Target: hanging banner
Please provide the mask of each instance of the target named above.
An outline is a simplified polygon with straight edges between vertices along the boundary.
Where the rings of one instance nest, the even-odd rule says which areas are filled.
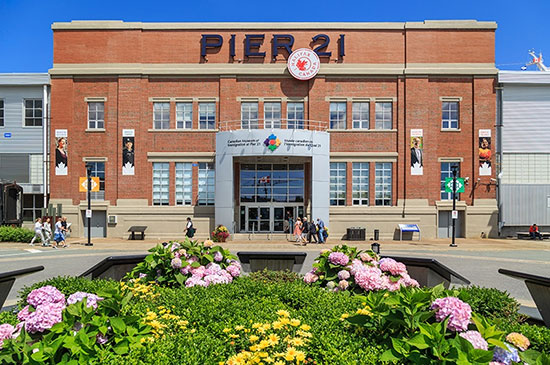
[[[134,160],[135,134],[134,129],[123,129],[122,134],[123,141],[122,146],[123,144],[122,155],[122,175],[134,175]]]
[[[411,175],[423,175],[423,129],[411,129],[410,133],[411,163]]]
[[[66,129],[56,129],[55,132],[56,144],[55,171],[55,175],[65,176],[68,175],[68,157],[67,153],[68,137],[68,133]]]
[[[479,176],[492,176],[491,159],[491,130],[487,129],[480,129],[478,134],[479,138]]]

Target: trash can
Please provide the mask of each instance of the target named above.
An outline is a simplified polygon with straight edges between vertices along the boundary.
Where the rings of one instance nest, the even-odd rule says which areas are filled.
[[[379,231],[380,230],[376,229],[374,231],[374,240],[377,241],[379,240]]]
[[[365,228],[357,227],[349,227],[351,228],[347,228],[346,238],[350,241],[364,241],[366,236],[365,233],[366,229]]]

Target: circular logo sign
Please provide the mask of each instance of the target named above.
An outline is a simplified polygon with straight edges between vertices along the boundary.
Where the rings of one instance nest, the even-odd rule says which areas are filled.
[[[292,52],[288,59],[287,64],[288,69],[291,75],[295,78],[299,80],[308,80],[316,76],[319,71],[320,67],[320,60],[317,54],[313,50],[305,48],[301,48]]]

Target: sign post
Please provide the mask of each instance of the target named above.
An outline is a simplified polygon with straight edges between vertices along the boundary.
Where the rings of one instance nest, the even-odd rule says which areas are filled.
[[[452,190],[453,204],[452,211],[453,209],[452,220],[452,241],[450,245],[450,247],[457,247],[456,243],[455,242],[455,229],[456,219],[458,218],[458,214],[454,213],[456,212],[456,203],[457,181],[457,166],[455,165],[451,167],[453,176],[452,179]],[[461,186],[463,192],[464,190],[464,184],[462,182]]]
[[[92,166],[89,164],[86,165],[87,175],[87,200],[88,205],[86,213],[87,225],[87,229],[88,237],[87,242],[84,246],[92,246],[93,244],[91,241],[91,201],[92,181],[91,172]]]

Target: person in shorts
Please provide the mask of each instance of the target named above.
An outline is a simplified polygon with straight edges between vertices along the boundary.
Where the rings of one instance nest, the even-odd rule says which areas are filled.
[[[57,249],[59,244],[63,243],[64,245],[65,243],[64,229],[62,223],[62,219],[60,216],[55,224],[54,239],[52,246],[55,249]]]

